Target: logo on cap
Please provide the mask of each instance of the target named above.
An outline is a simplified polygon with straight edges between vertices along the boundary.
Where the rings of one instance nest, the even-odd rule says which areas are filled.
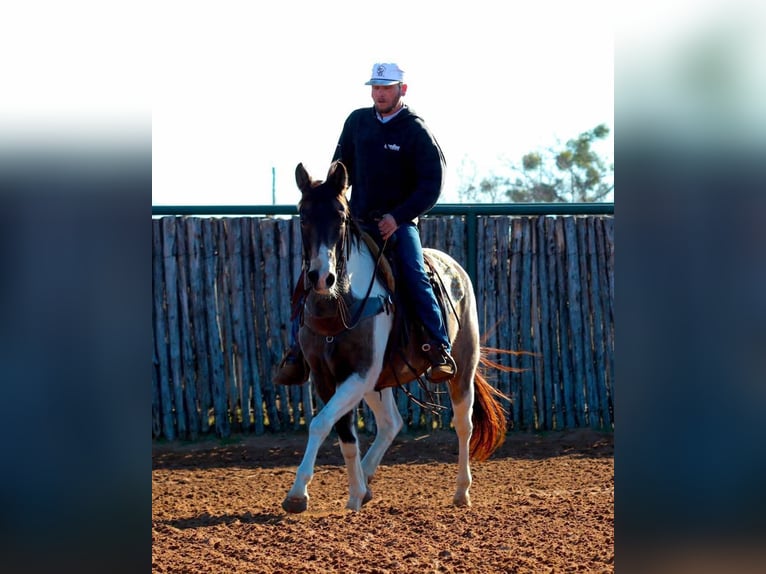
[[[366,82],[366,85],[375,85],[388,86],[403,82],[403,72],[396,63],[376,62],[372,67],[370,80]]]

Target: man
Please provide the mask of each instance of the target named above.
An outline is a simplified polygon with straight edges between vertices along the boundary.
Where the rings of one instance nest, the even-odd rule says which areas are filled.
[[[442,189],[445,161],[439,145],[421,117],[403,102],[408,87],[404,80],[404,73],[396,63],[376,63],[366,84],[371,86],[372,107],[355,110],[346,118],[333,159],[341,161],[347,168],[351,185],[350,208],[352,215],[367,231],[392,245],[398,276],[397,284],[404,289],[414,312],[418,315],[431,340],[422,348],[431,364],[429,376],[433,382],[447,381],[456,374],[456,365],[450,354],[451,346],[438,303],[426,272],[416,219],[432,208],[439,198]],[[283,360],[275,380],[276,384],[299,384],[307,380],[309,372],[295,342]]]

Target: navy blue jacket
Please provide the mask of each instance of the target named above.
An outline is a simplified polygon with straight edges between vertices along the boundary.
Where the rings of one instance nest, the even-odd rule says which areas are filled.
[[[333,159],[343,162],[349,173],[351,186],[350,209],[353,216],[365,223],[371,223],[372,219],[390,213],[398,224],[411,222],[432,208],[439,198],[442,189],[445,167],[445,158],[436,140],[421,118],[406,106],[395,117],[386,123],[380,122],[373,107],[354,110],[346,120]]]

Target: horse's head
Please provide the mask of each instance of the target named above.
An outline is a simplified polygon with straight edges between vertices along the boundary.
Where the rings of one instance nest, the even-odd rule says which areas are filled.
[[[348,184],[348,174],[344,165],[336,160],[330,167],[325,181],[313,180],[301,163],[296,168],[296,183],[302,194],[298,207],[303,247],[303,263],[307,278],[312,288],[320,294],[328,294],[337,284],[345,259],[344,248],[346,244],[349,219],[348,203],[345,195]]]

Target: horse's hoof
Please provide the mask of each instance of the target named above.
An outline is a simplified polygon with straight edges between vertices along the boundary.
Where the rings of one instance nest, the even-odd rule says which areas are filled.
[[[308,498],[304,497],[294,498],[287,497],[282,503],[282,507],[284,511],[295,514],[303,512],[307,510],[308,506]]]
[[[471,507],[471,500],[469,494],[464,494],[466,495],[460,496],[456,495],[453,499],[453,505],[457,507]]]
[[[362,506],[369,502],[373,497],[371,490],[368,488],[360,501],[358,498],[349,498],[346,507],[347,510],[351,510],[356,512],[360,510]]]

